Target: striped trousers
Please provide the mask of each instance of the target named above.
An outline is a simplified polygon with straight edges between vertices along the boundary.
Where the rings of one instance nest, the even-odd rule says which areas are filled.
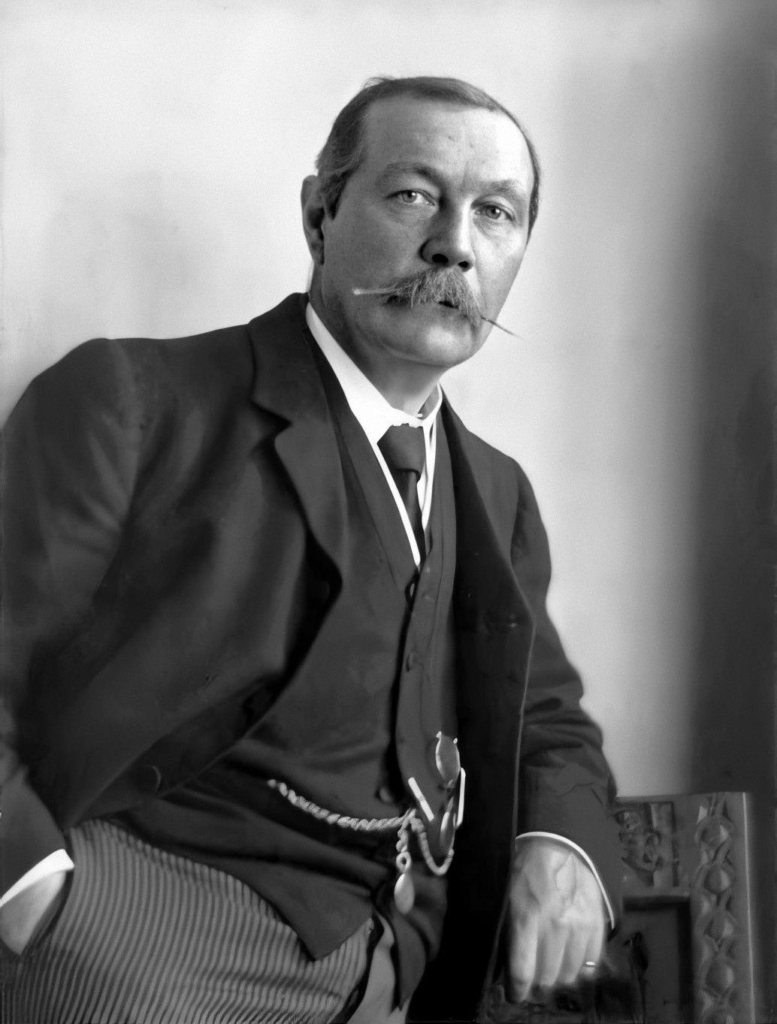
[[[372,922],[368,922],[329,956],[311,961],[294,933],[269,904],[237,879],[210,867],[162,851],[108,823],[93,820],[69,832],[75,866],[64,901],[52,922],[18,959],[3,952],[0,980],[0,1020],[5,1024],[315,1024],[347,1019],[346,1007],[353,1008],[355,992],[366,972],[374,944]]]

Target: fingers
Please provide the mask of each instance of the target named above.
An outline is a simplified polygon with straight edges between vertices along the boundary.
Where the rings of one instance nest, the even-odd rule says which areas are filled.
[[[537,966],[535,975],[537,986],[542,989],[550,989],[563,982],[560,975],[567,951],[570,936],[565,928],[552,928],[546,927],[540,932],[538,945]]]
[[[604,955],[605,933],[603,928],[601,933],[592,935],[586,947],[584,954],[583,964],[578,973],[577,980],[592,980],[595,976],[599,965]]]
[[[602,958],[604,953],[605,937],[605,930],[603,927],[598,933],[594,933],[591,937],[584,953],[584,963],[594,963],[598,965]]]
[[[509,955],[508,994],[513,1001],[520,1002],[530,997],[533,988],[549,989],[559,985],[570,986],[587,977],[592,977],[593,971],[585,962],[598,963],[602,955],[605,933],[605,917],[603,900],[598,883],[590,870],[575,853],[557,847],[543,848],[537,840],[535,846],[525,844],[516,860],[511,888],[508,943]]]
[[[537,961],[539,945],[539,916],[535,914],[511,916],[510,940],[508,944],[509,956],[507,995],[512,1002],[519,1003],[526,1001],[536,983]]]
[[[605,935],[604,921],[600,923],[595,917],[589,919],[581,925],[571,926],[568,932],[562,960],[555,983],[562,985],[573,985],[582,980],[590,979],[595,975],[596,968],[602,957]]]
[[[594,957],[587,957],[587,949],[591,943],[586,939],[590,938],[579,929],[572,929],[566,937],[566,942],[561,955],[554,980],[546,984],[574,985],[581,975],[585,976],[585,963],[588,959],[593,962]]]
[[[571,986],[592,975],[593,971],[585,963],[598,963],[601,955],[601,938],[596,929],[579,922],[572,924],[543,921],[537,914],[519,928],[514,928],[510,975],[511,989],[508,993],[514,1002],[526,1001],[533,989],[545,990],[560,986]]]

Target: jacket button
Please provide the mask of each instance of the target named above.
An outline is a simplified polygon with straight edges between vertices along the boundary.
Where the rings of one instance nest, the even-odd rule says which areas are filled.
[[[384,803],[389,804],[394,803],[395,799],[393,793],[388,785],[383,784],[380,787],[377,794],[378,798]]]
[[[409,653],[406,659],[406,670],[412,670],[419,662],[419,655],[414,651]]]
[[[138,787],[144,792],[152,794],[158,792],[162,784],[162,774],[159,768],[153,764],[144,764],[137,767],[136,778]]]

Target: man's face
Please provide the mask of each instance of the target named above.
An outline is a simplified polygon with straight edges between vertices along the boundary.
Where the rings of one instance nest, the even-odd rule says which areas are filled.
[[[373,380],[395,367],[433,367],[440,372],[471,357],[485,341],[491,326],[477,316],[474,323],[456,309],[435,301],[414,304],[378,295],[357,295],[353,289],[380,289],[392,281],[435,268],[465,280],[485,316],[496,319],[520,266],[528,239],[528,207],[534,177],[528,146],[516,125],[502,113],[410,98],[377,101],[366,113],[363,162],[347,181],[334,217],[325,214],[321,223],[322,252],[311,251],[317,264],[313,295],[321,316],[342,346]]]

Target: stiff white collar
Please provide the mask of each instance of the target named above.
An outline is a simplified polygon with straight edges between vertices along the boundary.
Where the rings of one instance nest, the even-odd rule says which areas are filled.
[[[391,426],[409,424],[423,429],[427,448],[427,462],[433,442],[433,427],[442,402],[442,391],[438,385],[425,403],[420,414],[414,415],[393,407],[372,383],[337,342],[308,301],[306,316],[309,329],[335,374],[342,388],[349,406],[365,432],[371,444],[375,445]]]
[[[421,413],[415,416],[393,407],[339,345],[309,303],[306,308],[306,318],[310,331],[337,378],[350,408],[366,435],[381,468],[402,520],[415,563],[420,565],[420,553],[407,512],[389,468],[377,443],[390,426],[407,424],[423,429],[425,447],[425,466],[418,483],[418,497],[422,515],[422,524],[426,529],[430,518],[436,457],[436,418],[442,402],[442,393],[438,384],[425,403]]]

